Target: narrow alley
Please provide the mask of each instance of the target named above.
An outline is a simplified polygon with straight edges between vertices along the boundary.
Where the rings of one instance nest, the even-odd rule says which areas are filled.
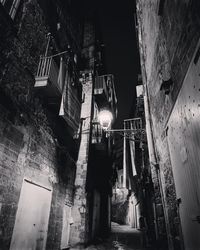
[[[8,0],[0,0],[0,250],[76,250],[80,249],[93,250],[200,250],[200,0]]]
[[[99,241],[94,244],[93,244],[88,247],[84,249],[86,250],[144,250],[148,249],[143,247],[143,236],[142,232],[136,229],[131,228],[130,226],[124,225],[120,225],[116,223],[112,223],[111,230],[111,234],[109,238],[104,240],[99,239]],[[78,249],[72,248],[69,249],[72,250],[76,250]]]

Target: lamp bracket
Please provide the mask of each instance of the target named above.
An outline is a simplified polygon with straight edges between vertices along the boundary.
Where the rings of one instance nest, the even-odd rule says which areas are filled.
[[[134,141],[142,142],[146,142],[146,133],[145,129],[109,129],[105,131],[107,132],[105,133],[112,133],[110,134],[115,133],[117,133],[123,137],[124,137],[129,140]]]

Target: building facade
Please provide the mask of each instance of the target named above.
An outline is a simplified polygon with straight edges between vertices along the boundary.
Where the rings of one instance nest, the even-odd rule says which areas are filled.
[[[146,119],[149,125],[147,132],[147,139],[151,145],[150,150],[150,160],[153,182],[157,179],[161,195],[169,249],[189,249],[194,250],[200,248],[199,199],[199,187],[198,183],[199,173],[199,162],[198,158],[199,138],[199,97],[198,93],[200,85],[199,74],[199,41],[200,31],[199,1],[170,1],[166,0],[154,1],[150,1],[136,0],[136,28],[138,33],[142,78],[145,91],[146,105],[148,112]]]
[[[136,87],[135,109],[130,116],[131,118],[124,120],[123,145],[123,164],[121,160],[121,166],[123,165],[123,169],[117,169],[118,176],[116,186],[113,191],[114,192],[113,199],[113,220],[121,224],[126,224],[143,232],[143,242],[144,246],[155,244],[157,229],[157,225],[162,220],[162,216],[156,216],[154,211],[155,209],[155,200],[157,199],[154,195],[154,188],[152,180],[148,154],[148,148],[146,136],[145,121],[145,114],[143,92],[143,86],[141,80],[141,75],[138,76],[138,84]],[[164,239],[162,236],[163,250],[164,248]]]
[[[84,29],[84,41],[82,53],[87,60],[86,66],[82,73],[83,91],[83,100],[81,112],[81,118],[82,122],[79,130],[80,140],[80,148],[78,156],[75,186],[75,191],[74,204],[72,212],[74,223],[71,230],[70,243],[73,247],[80,247],[77,245],[86,245],[96,238],[102,238],[108,235],[110,228],[110,212],[112,189],[112,146],[113,142],[111,137],[104,132],[99,122],[98,115],[100,111],[106,109],[110,110],[115,118],[117,114],[117,101],[115,91],[113,75],[107,74],[104,68],[103,59],[103,46],[101,46],[99,31],[97,26],[95,26],[95,22],[88,19]]]
[[[146,232],[146,235],[143,235],[143,244],[147,246],[155,244],[157,229],[157,225],[162,219],[155,215],[155,200],[156,200],[153,183],[152,181],[151,170],[149,162],[149,155],[146,134],[145,110],[144,105],[144,91],[143,86],[141,80],[141,75],[138,75],[138,82],[136,88],[136,102],[135,106],[134,117],[132,120],[128,120],[127,123],[133,123],[132,127],[137,129],[138,133],[136,132],[133,138],[133,141],[130,141],[127,146],[129,154],[128,152],[127,158],[129,170],[129,181],[132,192],[130,201],[132,202],[130,206],[132,213],[130,213],[130,220],[133,227],[138,228]],[[163,244],[163,250],[164,248],[164,240],[162,236]]]
[[[70,224],[73,222],[70,213],[73,202],[76,165],[78,154],[79,142],[72,138],[79,127],[80,119],[82,86],[79,82],[79,65],[82,43],[81,35],[82,31],[79,19],[70,1],[43,1],[29,0],[25,1],[15,0],[11,1],[1,0],[0,5],[0,108],[0,167],[1,171],[0,178],[0,241],[1,249],[66,249],[68,245]]]

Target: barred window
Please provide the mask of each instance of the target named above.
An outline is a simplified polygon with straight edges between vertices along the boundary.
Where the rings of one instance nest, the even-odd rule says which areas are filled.
[[[12,19],[14,19],[20,2],[20,0],[0,0],[1,4],[3,5],[5,9]]]

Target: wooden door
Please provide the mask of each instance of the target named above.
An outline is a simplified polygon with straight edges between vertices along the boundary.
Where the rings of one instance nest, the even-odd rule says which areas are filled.
[[[47,236],[48,225],[52,193],[50,189],[41,186],[31,182],[24,180],[21,191],[15,223],[11,243],[10,250],[41,250],[45,249]]]
[[[198,53],[200,44],[199,44],[193,58],[179,94],[175,105],[168,123],[168,142],[176,189],[177,198],[181,198],[179,210],[184,240],[185,249],[190,250],[200,250],[200,61]]]

